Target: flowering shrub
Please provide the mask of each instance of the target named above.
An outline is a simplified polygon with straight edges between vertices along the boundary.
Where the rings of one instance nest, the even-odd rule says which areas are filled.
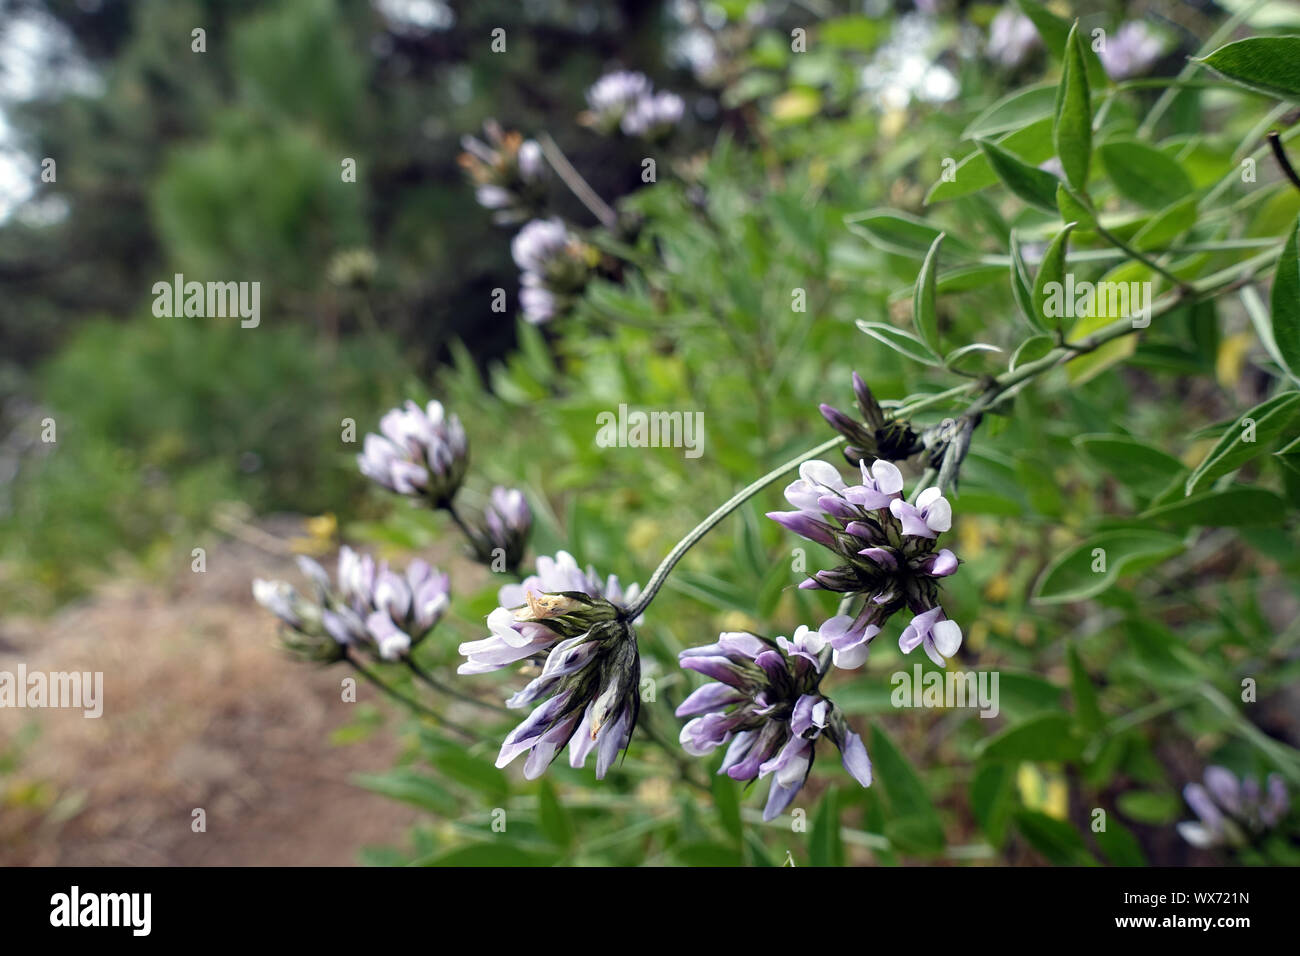
[[[447,599],[446,581],[422,565],[402,577],[348,553],[336,593],[313,565],[314,603],[279,583],[255,588],[312,659],[348,662],[436,729],[421,745],[437,773],[415,788],[409,767],[367,783],[459,820],[455,836],[421,830],[414,856],[442,862],[837,862],[918,857],[1083,863],[1183,862],[1201,850],[1256,863],[1297,861],[1287,790],[1300,779],[1300,753],[1282,729],[1278,697],[1295,675],[1300,335],[1299,181],[1285,155],[1299,37],[1250,35],[1237,15],[1195,49],[1179,76],[1129,82],[1156,69],[1173,40],[1140,23],[1067,22],[1035,2],[998,12],[979,51],[946,48],[923,10],[898,26],[904,49],[868,18],[845,17],[805,30],[756,17],[717,35],[706,73],[754,134],[751,150],[721,129],[711,153],[673,155],[674,136],[705,121],[639,74],[619,70],[594,81],[579,120],[595,135],[647,137],[658,176],[610,206],[546,133],[490,131],[462,160],[486,210],[537,210],[510,240],[519,278],[519,349],[484,382],[463,351],[437,385],[441,401],[392,410],[366,440],[359,466],[380,488],[442,513],[476,560],[505,577],[433,631]],[[595,441],[595,423],[612,409],[657,410],[654,440],[630,423],[613,449]],[[867,82],[884,63],[914,55],[918,35],[934,55],[915,87]],[[702,412],[708,438],[701,462],[673,451],[671,414]],[[595,225],[542,212],[534,185],[570,189]],[[1225,763],[1185,793],[1200,822],[1181,824],[1180,791],[1208,758]],[[479,484],[500,480],[480,518],[459,503]],[[823,736],[838,750],[844,771],[812,772]],[[761,811],[734,783],[769,780]],[[952,62],[961,60],[961,100],[945,97]],[[500,771],[521,756],[528,789]],[[392,527],[428,527],[402,508]],[[789,510],[770,511],[785,481]],[[830,405],[852,394],[856,416]],[[481,822],[501,810],[504,830]]]

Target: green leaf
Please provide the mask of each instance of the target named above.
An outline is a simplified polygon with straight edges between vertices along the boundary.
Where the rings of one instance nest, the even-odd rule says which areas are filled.
[[[1275,37],[1253,37],[1227,44],[1199,61],[1234,82],[1253,90],[1278,98],[1300,102],[1300,36],[1279,36]]]
[[[1091,153],[1091,132],[1092,118],[1087,70],[1076,23],[1070,30],[1065,46],[1063,72],[1058,89],[1053,136],[1053,143],[1069,184],[1078,191],[1086,191]]]
[[[1048,83],[1015,91],[1000,99],[976,117],[962,133],[962,139],[975,139],[1021,129],[1030,124],[1053,115],[1056,92],[1056,84]]]
[[[1035,0],[1016,0],[1016,4],[1035,27],[1047,48],[1054,56],[1061,57],[1073,32],[1069,22],[1051,12],[1043,5]]]
[[[872,726],[870,751],[873,763],[873,773],[888,799],[890,806],[885,832],[901,851],[916,853],[931,853],[940,851],[945,843],[942,824],[922,782],[905,757],[879,727]]]
[[[1066,866],[1097,866],[1097,861],[1088,850],[1079,832],[1069,823],[1036,811],[1022,810],[1014,815],[1017,827],[1022,836],[1052,864]]]
[[[1178,162],[1163,152],[1138,141],[1130,139],[1112,139],[1103,144],[1097,151],[1108,176],[1120,194],[1131,201],[1148,208],[1161,209],[1184,199],[1193,187],[1190,177]]]
[[[925,198],[925,204],[960,198],[995,184],[998,180],[985,154],[977,148],[963,158],[931,187]],[[1007,134],[996,140],[998,145],[1029,163],[1041,163],[1052,156],[1052,117],[1046,117],[1023,128]]]
[[[1083,229],[1095,229],[1097,224],[1095,215],[1083,197],[1058,180],[1054,197],[1054,211],[1059,211],[1061,217],[1064,222],[1076,222],[1081,224]]]
[[[437,856],[420,861],[420,865],[434,867],[544,867],[553,865],[557,859],[553,856],[528,852],[508,843],[503,840],[493,843],[479,843],[456,848]]]
[[[1166,246],[1191,228],[1196,224],[1199,196],[1190,195],[1178,200],[1156,214],[1135,234],[1130,243],[1138,251],[1145,251]]]
[[[889,209],[875,209],[848,215],[844,219],[848,231],[865,239],[874,246],[884,251],[917,259],[925,259],[940,234],[939,230],[921,219]],[[949,243],[949,247],[970,251],[960,240],[953,239]]]
[[[1046,356],[1055,346],[1055,338],[1047,333],[1033,336],[1021,343],[1014,354],[1009,365],[1009,370],[1013,371],[1018,367]]]
[[[716,843],[700,841],[678,846],[673,851],[676,857],[685,865],[699,867],[733,867],[742,866],[744,862],[742,851],[738,848]]]
[[[1263,489],[1241,486],[1235,486],[1219,491],[1213,491],[1165,504],[1147,511],[1140,516],[1143,520],[1170,524],[1176,527],[1204,526],[1209,527],[1261,527],[1276,526],[1286,507],[1283,499],[1273,492]]]
[[[1085,434],[1074,437],[1073,444],[1088,458],[1111,473],[1122,483],[1137,490],[1154,492],[1163,489],[1173,477],[1184,470],[1182,463],[1176,458],[1150,444],[1122,434]]]
[[[430,758],[430,762],[446,777],[472,790],[499,801],[504,799],[509,793],[509,783],[505,773],[491,762],[471,755],[459,749],[445,748]]]
[[[1270,297],[1271,313],[1271,328],[1273,340],[1284,363],[1293,374],[1300,374],[1300,244],[1300,217],[1292,227],[1279,261]]]
[[[1136,529],[1104,532],[1086,539],[1068,550],[1049,565],[1037,581],[1031,599],[1038,604],[1052,604],[1083,600],[1101,593],[1113,584],[1121,574],[1154,564],[1182,550],[1183,543],[1180,537],[1160,532]]]
[[[1173,794],[1143,790],[1134,790],[1119,794],[1116,800],[1117,807],[1127,817],[1138,822],[1153,825],[1166,825],[1176,820],[1182,811],[1182,804],[1178,797]]]
[[[723,828],[737,841],[741,840],[743,833],[743,827],[737,783],[725,775],[715,775],[712,784],[712,790],[714,805]]]
[[[935,238],[924,260],[916,282],[913,298],[913,323],[919,338],[933,354],[940,354],[935,284],[939,249],[946,235],[941,232]]]
[[[958,348],[947,354],[943,360],[944,366],[951,370],[960,370],[962,362],[971,356],[986,353],[1001,353],[1002,351],[999,347],[985,343],[973,343]]]
[[[999,762],[980,763],[971,784],[970,799],[972,811],[981,828],[993,846],[999,847],[1004,843],[1014,804],[1016,768],[1014,764]]]
[[[844,865],[844,850],[839,827],[838,792],[832,789],[822,795],[820,805],[810,835],[810,862],[812,866],[827,867],[838,867]]]
[[[1234,426],[1228,428],[1217,443],[1191,473],[1185,485],[1185,494],[1189,496],[1213,483],[1219,477],[1237,469],[1261,453],[1272,444],[1273,440],[1287,431],[1300,411],[1300,391],[1287,391],[1268,400],[1246,412]]]
[[[861,331],[883,343],[901,354],[927,365],[940,365],[940,359],[918,338],[907,332],[889,325],[858,320],[856,324]]]
[[[539,822],[541,830],[551,842],[562,848],[567,847],[572,843],[575,833],[570,816],[558,799],[554,788],[549,780],[543,779],[538,795],[539,803]]]
[[[461,811],[461,801],[428,776],[406,768],[400,768],[380,773],[364,773],[354,774],[351,779],[353,783],[363,788],[444,816],[454,816]]]
[[[1077,648],[1071,644],[1067,653],[1071,678],[1071,693],[1073,697],[1075,716],[1078,723],[1085,731],[1095,731],[1101,729],[1105,722],[1099,707],[1095,688],[1079,657]]]
[[[1056,213],[1056,193],[1059,180],[1051,173],[1026,163],[989,140],[979,139],[976,144],[987,157],[992,168],[1000,181],[1015,195],[1027,203],[1049,212]]]
[[[1036,331],[1043,331],[1033,301],[1031,276],[1024,260],[1022,250],[1017,235],[1013,232],[1010,238],[1010,278],[1013,296],[1022,315]]]
[[[1033,286],[1034,313],[1037,319],[1037,327],[1044,330],[1060,328],[1061,316],[1047,316],[1046,307],[1049,297],[1047,287],[1053,283],[1063,286],[1069,234],[1076,227],[1076,222],[1069,222],[1053,239],[1046,250]]]
[[[1094,839],[1108,861],[1115,866],[1128,866],[1139,867],[1148,865],[1148,861],[1138,841],[1128,828],[1108,814],[1105,829],[1094,833]]]
[[[1077,759],[1083,751],[1084,740],[1076,735],[1069,716],[1059,712],[1049,712],[1037,715],[1014,725],[980,742],[976,749],[980,759],[1014,761],[1069,761]]]

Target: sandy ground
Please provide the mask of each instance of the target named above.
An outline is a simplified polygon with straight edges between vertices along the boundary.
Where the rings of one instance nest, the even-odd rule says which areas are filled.
[[[93,720],[69,710],[0,710],[0,755],[22,732],[40,731],[15,770],[0,776],[0,864],[133,865],[347,865],[357,863],[360,847],[373,844],[406,845],[405,832],[417,816],[413,809],[350,785],[351,773],[391,768],[396,749],[391,720],[363,742],[337,746],[329,740],[330,731],[351,721],[357,710],[340,700],[341,668],[322,669],[290,660],[276,645],[274,620],[252,602],[248,584],[254,575],[300,579],[290,557],[230,539],[210,545],[205,574],[185,570],[167,585],[122,581],[47,620],[0,621],[0,670],[89,671],[104,672],[104,716]],[[206,833],[191,831],[193,809],[206,811]],[[373,691],[363,686],[360,699],[392,713]],[[296,522],[278,529],[285,538],[302,527]]]

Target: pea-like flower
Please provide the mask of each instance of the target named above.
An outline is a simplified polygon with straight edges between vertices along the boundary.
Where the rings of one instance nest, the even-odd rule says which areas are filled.
[[[990,24],[986,52],[989,58],[1009,69],[1019,65],[1040,41],[1038,33],[1032,21],[1019,11],[1008,6],[1003,8],[993,19]]]
[[[633,584],[625,590],[616,576],[612,575],[602,581],[591,566],[584,572],[569,552],[559,551],[554,557],[538,556],[535,573],[521,582],[503,585],[498,592],[498,607],[487,616],[489,636],[480,640],[463,643],[458,650],[468,658],[458,669],[459,674],[487,673],[544,654],[558,641],[584,632],[591,623],[591,614],[587,609],[592,602],[604,602],[620,610],[632,606],[641,592],[638,584]]]
[[[489,502],[484,512],[484,527],[482,546],[486,551],[484,558],[489,562],[494,562],[500,557],[503,571],[515,572],[524,555],[532,525],[532,513],[521,490],[496,486],[492,490]]]
[[[346,546],[340,549],[336,587],[332,585],[326,571],[313,559],[300,556],[297,564],[313,584],[314,600],[307,600],[286,582],[257,579],[253,583],[254,598],[290,626],[284,642],[290,650],[308,659],[327,662],[341,659],[349,647],[368,648],[385,660],[399,660],[425,638],[446,612],[450,599],[449,578],[420,559],[413,560],[403,575],[390,570],[386,562],[376,563],[370,556],[358,554]]]
[[[409,399],[403,407],[390,410],[380,419],[380,434],[367,434],[357,460],[361,472],[387,489],[407,496],[428,498],[435,507],[443,507],[450,503],[463,480],[468,462],[468,447],[466,435],[458,417],[453,414],[447,415],[441,403],[433,400],[423,409]]]
[[[853,371],[852,380],[856,405],[862,417],[862,422],[827,404],[819,405],[822,415],[833,428],[847,439],[847,445],[842,451],[847,462],[854,467],[863,460],[870,462],[878,458],[890,461],[903,460],[922,449],[921,437],[906,423],[886,419],[883,410],[862,378]]]
[[[713,679],[692,692],[676,710],[677,717],[692,717],[683,727],[679,739],[686,752],[701,757],[722,746],[727,746],[719,772],[741,781],[772,776],[763,818],[769,822],[785,810],[806,781],[814,762],[816,741],[824,734],[839,749],[843,766],[864,788],[871,785],[871,765],[864,744],[831,701],[819,693],[825,643],[817,633],[801,626],[790,640],[780,637],[774,640],[744,632],[722,633],[715,644],[682,650],[679,664]]]
[[[587,628],[553,646],[540,675],[507,702],[512,709],[542,702],[504,740],[496,765],[503,767],[527,751],[524,775],[533,780],[545,770],[561,750],[568,746],[571,767],[582,768],[593,749],[597,752],[596,777],[602,780],[620,751],[627,749],[639,712],[640,663],[635,633],[630,623],[621,619],[621,610],[607,601],[577,599],[581,607],[569,609],[564,616],[568,625],[583,624]],[[556,618],[542,618],[539,623],[545,627],[552,626]]]
[[[1143,74],[1163,53],[1166,45],[1164,39],[1141,21],[1130,21],[1121,25],[1114,35],[1106,39],[1098,51],[1098,57],[1109,76],[1116,81]]]
[[[957,624],[946,619],[938,602],[938,580],[955,572],[959,563],[951,549],[936,549],[938,536],[951,528],[951,505],[936,487],[923,490],[913,505],[903,500],[903,475],[893,463],[880,458],[868,466],[866,460],[859,462],[862,484],[848,486],[836,468],[825,461],[807,461],[800,468],[800,478],[786,487],[785,496],[798,511],[768,513],[769,517],[798,534],[827,547],[846,562],[836,568],[814,572],[800,587],[860,595],[863,607],[855,614],[836,615],[824,622],[818,632],[832,649],[835,666],[854,669],[865,661],[870,644],[893,613],[907,608],[915,616],[900,638],[900,647],[906,654],[919,646],[940,666],[960,648],[961,632]]]
[[[1197,816],[1198,820],[1180,822],[1177,826],[1178,833],[1189,843],[1199,848],[1246,845],[1279,825],[1287,815],[1290,807],[1289,796],[1285,783],[1278,774],[1268,775],[1263,792],[1255,778],[1240,779],[1229,770],[1220,766],[1210,766],[1204,774],[1204,783],[1190,783],[1184,789],[1184,797]]]
[[[604,133],[608,133],[618,129],[625,115],[641,99],[651,93],[652,83],[643,73],[630,71],[615,71],[600,77],[588,90],[586,94],[589,109],[581,118],[583,122]]]
[[[512,256],[521,270],[520,285],[520,301],[525,320],[533,324],[544,324],[567,310],[585,286],[598,259],[597,251],[574,235],[560,219],[552,218],[528,222],[512,241]]]
[[[636,100],[623,116],[620,124],[623,132],[629,136],[652,140],[661,139],[674,130],[681,121],[684,113],[684,101],[675,93],[662,91],[643,96]]]
[[[480,205],[494,212],[493,220],[502,225],[526,220],[541,208],[545,196],[547,167],[539,144],[515,131],[505,132],[495,120],[488,120],[484,125],[484,141],[467,135],[461,141],[464,151],[457,159],[476,187],[476,198]]]

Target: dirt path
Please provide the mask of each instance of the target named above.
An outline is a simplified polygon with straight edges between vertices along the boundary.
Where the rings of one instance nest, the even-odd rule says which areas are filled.
[[[356,706],[340,701],[341,668],[319,669],[287,658],[276,646],[274,621],[252,602],[248,584],[253,576],[300,578],[291,560],[243,542],[228,540],[210,545],[205,574],[185,571],[167,586],[122,582],[44,621],[0,621],[0,670],[15,671],[21,661],[32,671],[103,671],[104,716],[94,720],[68,710],[0,710],[0,752],[23,732],[40,731],[14,772],[0,775],[0,864],[171,865],[355,865],[363,845],[403,845],[416,811],[349,784],[351,773],[390,768],[396,751],[391,710],[367,687],[360,688],[361,701],[377,705],[390,719],[363,743],[331,744],[329,732],[352,721]],[[207,832],[191,832],[192,810],[206,810]],[[295,522],[278,530],[283,537],[302,531]]]

